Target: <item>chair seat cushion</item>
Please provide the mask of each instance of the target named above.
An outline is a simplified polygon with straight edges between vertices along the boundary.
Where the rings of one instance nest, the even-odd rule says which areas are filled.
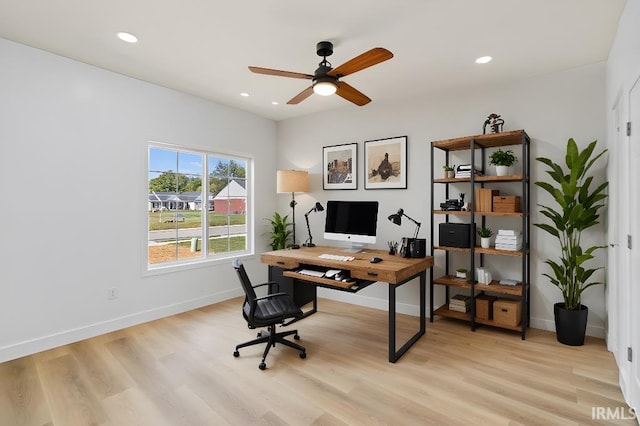
[[[268,323],[284,320],[290,318],[296,318],[302,316],[302,310],[293,303],[288,295],[281,295],[268,298],[257,301],[257,305],[254,318],[257,323],[263,322]]]

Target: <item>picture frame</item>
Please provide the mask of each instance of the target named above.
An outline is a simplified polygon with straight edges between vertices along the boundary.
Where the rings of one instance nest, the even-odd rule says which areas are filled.
[[[364,184],[365,189],[407,189],[407,136],[398,136],[389,138],[366,141],[364,142],[365,156],[365,161]]]
[[[357,189],[357,147],[357,143],[323,146],[323,190],[353,190]]]

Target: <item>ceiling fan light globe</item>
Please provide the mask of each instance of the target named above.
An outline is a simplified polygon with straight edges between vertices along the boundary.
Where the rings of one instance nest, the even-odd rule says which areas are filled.
[[[327,81],[321,81],[313,84],[313,91],[317,94],[323,96],[328,96],[332,95],[337,91],[337,87],[334,83]]]

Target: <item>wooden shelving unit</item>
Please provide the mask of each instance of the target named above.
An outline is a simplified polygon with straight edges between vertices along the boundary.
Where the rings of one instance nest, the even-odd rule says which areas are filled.
[[[530,167],[530,138],[523,129],[501,133],[464,137],[431,142],[431,230],[432,254],[442,250],[445,254],[445,275],[434,278],[434,268],[431,269],[430,306],[431,321],[438,316],[470,322],[472,331],[479,325],[488,325],[520,332],[523,340],[526,336],[526,331],[529,325],[530,305]],[[438,245],[435,240],[436,218],[443,222],[449,222],[452,217],[464,223],[476,224],[476,217],[480,220],[479,226],[485,226],[486,219],[496,217],[514,218],[520,219],[523,242],[522,249],[517,251],[497,250],[494,246],[487,248],[476,246],[465,248]],[[515,191],[520,196],[521,212],[497,212],[477,211],[473,208],[469,211],[444,211],[437,208],[442,199],[435,200],[435,187],[444,186],[445,199],[449,197],[450,185],[465,186],[470,190],[472,207],[475,205],[475,187],[491,187],[495,184],[521,184],[520,188]],[[440,170],[440,164],[435,163],[436,151],[444,152],[444,164],[450,164],[450,152],[465,150],[471,152],[471,170],[479,169],[483,172],[488,164],[485,152],[487,148],[510,147],[515,150],[518,145],[521,149],[518,158],[522,165],[522,173],[506,176],[476,175],[466,178],[435,178],[434,170]],[[516,326],[476,317],[475,299],[480,293],[519,300],[521,305],[521,315],[520,324]],[[485,256],[502,256],[519,259],[521,263],[521,280],[519,284],[512,286],[500,284],[497,279],[488,284],[480,284],[475,279],[476,266],[484,266]],[[450,274],[450,256],[468,256],[470,267],[470,279],[460,279]],[[449,309],[450,289],[472,296],[470,311],[464,313]],[[435,308],[434,293],[434,286],[445,286],[445,304]]]

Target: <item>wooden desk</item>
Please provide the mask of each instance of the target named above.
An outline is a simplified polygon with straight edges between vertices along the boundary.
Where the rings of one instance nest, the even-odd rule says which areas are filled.
[[[424,258],[404,258],[390,255],[384,250],[366,249],[361,253],[349,254],[336,247],[318,246],[316,247],[304,247],[294,250],[279,250],[261,254],[261,262],[269,265],[269,280],[280,283],[281,290],[290,293],[298,307],[313,301],[313,309],[305,313],[305,317],[317,312],[317,286],[329,288],[341,291],[356,292],[376,282],[388,283],[389,295],[389,362],[396,362],[426,331],[426,270],[433,265],[433,258],[429,256]],[[396,289],[415,278],[419,278],[420,302],[420,330],[404,343],[400,349],[396,350]],[[300,274],[295,271],[303,268],[322,270],[339,269],[349,274],[355,280],[350,283]],[[341,256],[354,256],[354,261],[343,261],[320,258],[320,254],[331,254]],[[383,261],[375,264],[368,261],[374,256],[381,257]]]

